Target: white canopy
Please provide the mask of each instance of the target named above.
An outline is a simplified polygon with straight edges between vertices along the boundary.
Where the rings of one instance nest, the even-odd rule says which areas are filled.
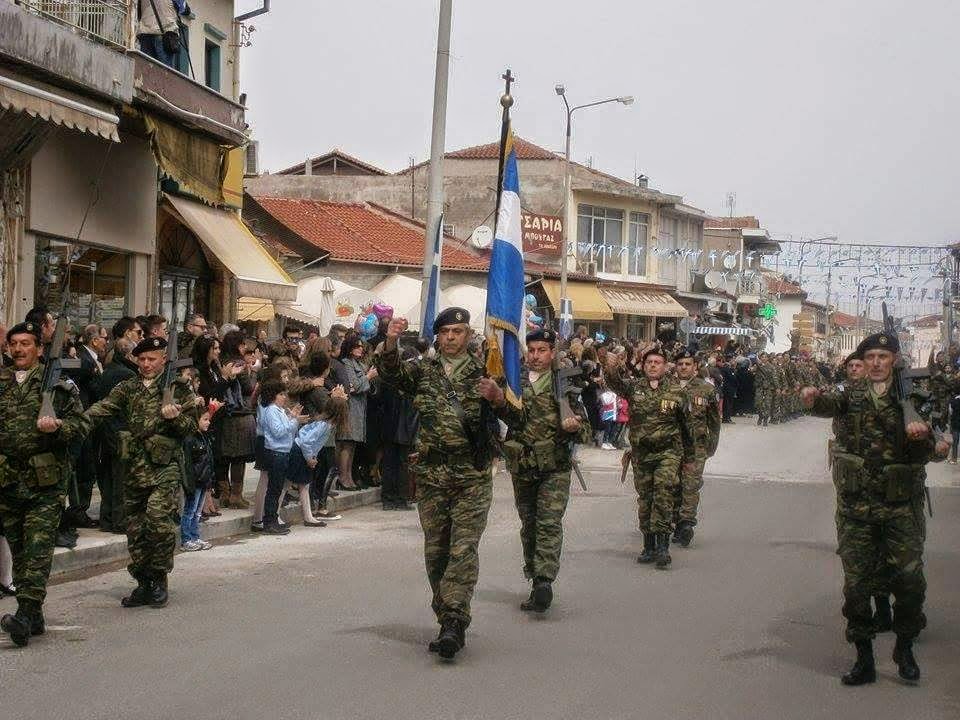
[[[377,296],[370,291],[355,287],[341,281],[326,276],[315,276],[299,281],[298,305],[295,309],[319,319],[321,333],[326,334],[332,325],[338,323],[353,328],[358,312],[364,305],[375,301]]]
[[[411,330],[419,330],[422,313],[420,299],[422,284],[421,279],[399,274],[389,276],[376,285],[371,291],[380,303],[393,307],[395,316],[407,318]],[[441,303],[443,294],[441,293]]]
[[[485,288],[480,288],[464,284],[456,284],[443,291],[441,308],[452,307],[462,307],[470,313],[471,320],[470,324],[474,329],[483,330],[484,326],[487,297],[487,292]]]

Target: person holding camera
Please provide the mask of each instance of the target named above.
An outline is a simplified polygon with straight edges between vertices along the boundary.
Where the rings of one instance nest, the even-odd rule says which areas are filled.
[[[187,16],[192,13],[186,0],[138,0],[139,20],[137,32],[140,50],[145,54],[172,68],[176,68],[179,54],[183,49],[183,39],[180,28],[179,16]]]

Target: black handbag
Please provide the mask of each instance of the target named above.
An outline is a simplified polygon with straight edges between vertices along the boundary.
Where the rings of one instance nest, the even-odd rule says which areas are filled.
[[[161,41],[163,47],[166,52],[170,54],[175,54],[179,53],[182,47],[182,39],[179,30],[179,25],[177,30],[172,30],[164,31],[162,23],[155,0],[149,0],[156,19],[158,28],[162,34]]]

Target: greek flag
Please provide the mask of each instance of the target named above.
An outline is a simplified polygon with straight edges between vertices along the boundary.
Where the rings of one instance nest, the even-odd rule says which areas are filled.
[[[524,268],[523,264],[518,166],[514,148],[512,130],[508,128],[502,153],[505,159],[501,192],[488,278],[485,335],[488,347],[486,368],[490,378],[506,380],[506,396],[508,401],[518,408],[522,405],[521,376],[521,359],[525,338],[521,335],[524,289]]]
[[[441,261],[443,245],[443,217],[441,213],[434,245],[433,263],[431,268],[421,327],[420,336],[430,340],[434,340],[433,325],[436,317],[438,304]]]

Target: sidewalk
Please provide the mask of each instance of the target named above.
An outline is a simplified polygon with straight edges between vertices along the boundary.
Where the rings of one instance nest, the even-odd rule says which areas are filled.
[[[72,549],[56,547],[51,574],[51,578],[69,574],[89,572],[101,567],[128,560],[126,535],[106,533],[95,529],[80,529],[77,546]],[[211,541],[250,533],[252,510],[222,509],[222,516],[211,518],[200,526],[203,539]],[[352,492],[340,492],[337,497],[328,498],[327,509],[336,512],[342,512],[348,509],[380,503],[380,487]],[[244,484],[246,499],[251,500],[258,481],[259,471],[253,470],[251,464],[248,468]],[[292,504],[281,510],[281,515],[288,524],[300,524],[302,520],[299,504]],[[99,497],[95,492],[90,514],[94,517],[98,515]]]

